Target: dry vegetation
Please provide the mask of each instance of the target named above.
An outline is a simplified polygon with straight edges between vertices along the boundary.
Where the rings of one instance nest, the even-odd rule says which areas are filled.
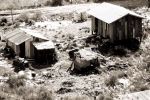
[[[27,23],[21,27],[27,27],[38,31],[45,34],[48,37],[56,44],[60,44],[57,47],[58,58],[59,60],[57,63],[50,67],[43,69],[35,69],[36,76],[33,78],[29,78],[32,76],[28,74],[33,72],[28,69],[22,74],[13,72],[13,68],[1,66],[0,75],[0,92],[0,100],[61,100],[111,100],[118,97],[118,95],[127,94],[133,92],[148,90],[150,86],[150,61],[149,57],[150,53],[150,36],[148,30],[146,36],[142,42],[139,50],[135,52],[129,52],[124,56],[115,56],[109,55],[105,56],[99,55],[99,60],[100,64],[99,69],[99,73],[91,73],[87,75],[77,74],[71,74],[67,71],[70,66],[72,62],[69,58],[67,50],[75,47],[82,48],[86,46],[91,46],[85,44],[85,38],[91,34],[89,30],[90,30],[90,20],[88,17],[82,18],[79,14],[79,19],[84,19],[84,20],[78,23],[75,23],[72,18],[73,16],[73,12],[66,13],[66,11],[56,14],[50,14],[46,12],[47,11],[54,8],[50,8],[44,12],[42,11],[31,11],[23,13],[15,17],[15,21],[14,25],[8,25],[12,22],[6,18],[2,18],[0,22],[1,28],[14,28],[15,24],[19,23],[18,28],[21,23]],[[1,55],[0,57],[1,58],[5,60]],[[44,22],[39,22],[42,20]],[[58,8],[59,10],[62,8]],[[142,8],[136,9],[138,10]]]

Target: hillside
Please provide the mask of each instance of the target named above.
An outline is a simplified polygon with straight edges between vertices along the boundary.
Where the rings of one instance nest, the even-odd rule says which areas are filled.
[[[30,8],[40,7],[49,6],[57,6],[61,5],[76,4],[85,3],[89,2],[93,2],[95,0],[69,0],[71,1],[67,0],[0,0],[0,10],[5,10],[11,7],[12,5],[13,7],[13,9],[17,9]],[[148,1],[144,0],[137,0],[139,1],[135,0],[97,0],[94,2],[105,2],[103,1],[110,2],[116,2],[120,4],[123,4],[123,6],[132,6],[134,7],[142,5],[146,5],[146,2]]]

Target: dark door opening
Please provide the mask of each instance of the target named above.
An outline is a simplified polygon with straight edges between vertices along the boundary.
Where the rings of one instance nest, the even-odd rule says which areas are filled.
[[[97,35],[98,31],[98,20],[99,19],[95,18],[95,32]]]
[[[25,56],[25,42],[21,44],[20,47],[20,55],[19,56],[24,58]]]

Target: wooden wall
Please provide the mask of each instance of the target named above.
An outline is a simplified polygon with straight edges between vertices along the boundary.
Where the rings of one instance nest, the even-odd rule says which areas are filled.
[[[32,44],[33,39],[34,38],[30,39],[29,40],[25,42],[25,54],[27,58],[34,58],[34,48]]]
[[[111,42],[114,42],[119,40],[123,40],[131,38],[135,38],[143,36],[142,35],[142,19],[140,18],[128,15],[110,24],[108,24],[100,20],[99,19],[97,23],[97,19],[93,17],[92,18],[92,32],[95,33],[103,38],[109,38]],[[98,26],[97,24],[98,22]]]
[[[8,46],[9,46],[13,49],[17,56],[19,56],[20,52],[20,50],[19,46],[18,46],[11,42],[7,40]]]

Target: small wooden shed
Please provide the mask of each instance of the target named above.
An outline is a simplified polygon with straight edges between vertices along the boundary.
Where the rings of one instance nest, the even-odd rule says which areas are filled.
[[[140,15],[123,7],[108,3],[105,2],[101,4],[92,9],[90,9],[87,13],[92,16],[92,34],[94,34],[98,35],[103,39],[108,39],[112,42],[118,41],[119,40],[123,40],[132,38],[141,39],[142,37],[142,21],[143,17]]]
[[[44,42],[33,42],[34,48],[35,57],[35,61],[41,64],[45,63],[46,64],[52,63],[51,64],[56,62],[57,60],[55,49],[54,43],[51,41],[46,41]]]
[[[31,48],[28,46],[30,44],[30,40],[33,38],[29,35],[25,34],[25,32],[19,29],[17,29],[13,30],[11,32],[11,30],[5,34],[4,33],[4,37],[6,41],[8,46],[9,46],[13,49],[17,56],[23,57],[28,56],[29,51],[27,51]]]
[[[21,29],[17,29],[7,32],[4,36],[8,46],[10,46],[14,51],[16,55],[21,57],[29,59],[33,59],[39,63],[43,64],[43,63],[47,64],[52,62],[57,59],[56,58],[55,47],[52,41],[49,41],[49,39],[47,39],[44,35],[32,30],[28,29],[27,29],[19,28]]]

